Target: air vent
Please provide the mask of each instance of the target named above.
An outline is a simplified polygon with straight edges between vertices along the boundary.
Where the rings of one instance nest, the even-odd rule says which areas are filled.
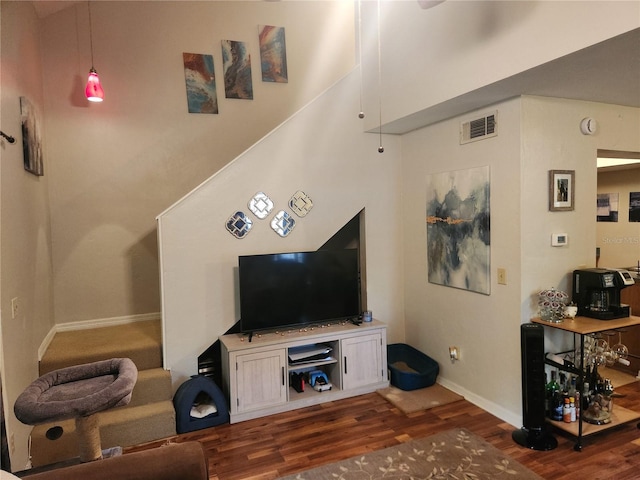
[[[497,111],[486,115],[479,118],[464,122],[461,124],[460,133],[460,144],[464,144],[475,141],[492,137],[497,136]]]

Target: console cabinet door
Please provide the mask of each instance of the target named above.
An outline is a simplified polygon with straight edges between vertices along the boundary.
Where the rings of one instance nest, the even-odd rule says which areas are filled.
[[[347,390],[378,383],[384,380],[384,374],[382,371],[382,337],[380,333],[375,333],[341,340],[342,364],[343,389]]]
[[[237,398],[235,399],[238,412],[244,412],[286,403],[287,399],[286,372],[287,365],[286,360],[286,349],[279,349],[271,351],[249,354],[236,355],[236,364]]]

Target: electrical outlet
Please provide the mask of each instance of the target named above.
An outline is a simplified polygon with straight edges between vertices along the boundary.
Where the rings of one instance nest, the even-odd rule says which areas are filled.
[[[500,284],[505,285],[507,284],[506,275],[506,269],[502,268],[498,268],[497,271],[497,283]]]
[[[12,319],[14,319],[18,316],[19,310],[19,301],[18,297],[14,297],[11,301],[12,317]]]

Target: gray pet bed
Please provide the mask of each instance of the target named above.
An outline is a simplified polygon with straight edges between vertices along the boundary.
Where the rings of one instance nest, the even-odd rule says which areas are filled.
[[[34,425],[74,418],[80,441],[80,453],[81,461],[91,461],[101,457],[99,430],[97,420],[93,415],[101,411],[128,404],[131,398],[133,388],[137,380],[137,369],[133,361],[127,358],[115,358],[107,360],[69,367],[50,372],[38,378],[27,387],[18,398],[14,406],[15,415],[23,424]]]

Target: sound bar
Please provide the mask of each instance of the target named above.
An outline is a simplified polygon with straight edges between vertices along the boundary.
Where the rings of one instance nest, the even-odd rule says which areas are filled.
[[[535,450],[545,451],[555,449],[558,441],[547,431],[545,405],[545,378],[544,327],[538,324],[528,323],[521,325],[521,358],[522,380],[523,424],[522,428],[513,432],[512,437],[515,442],[522,446]]]

